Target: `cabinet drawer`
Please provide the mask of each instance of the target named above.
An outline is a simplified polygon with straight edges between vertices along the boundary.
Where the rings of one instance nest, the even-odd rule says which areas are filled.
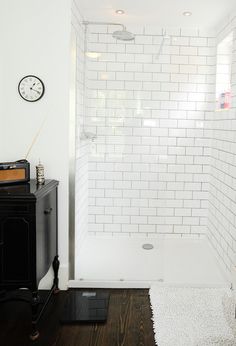
[[[1,203],[0,204],[0,215],[7,215],[11,214],[12,215],[16,215],[29,214],[34,213],[35,206],[34,203],[27,203],[15,202],[11,201],[13,202]]]

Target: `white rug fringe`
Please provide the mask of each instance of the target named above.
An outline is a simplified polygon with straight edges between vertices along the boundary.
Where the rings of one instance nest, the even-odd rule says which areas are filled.
[[[153,285],[149,292],[153,317],[153,325],[155,336],[155,341],[158,346],[236,346],[236,321],[234,317],[235,309],[235,305],[231,289],[221,288],[198,288],[162,287]]]

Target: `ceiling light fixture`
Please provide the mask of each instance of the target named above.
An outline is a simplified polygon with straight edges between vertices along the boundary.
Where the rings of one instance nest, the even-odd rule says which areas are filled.
[[[187,17],[192,15],[192,12],[188,11],[185,11],[184,10],[183,15]]]
[[[118,14],[121,15],[125,13],[125,11],[120,9],[115,11],[117,15]]]

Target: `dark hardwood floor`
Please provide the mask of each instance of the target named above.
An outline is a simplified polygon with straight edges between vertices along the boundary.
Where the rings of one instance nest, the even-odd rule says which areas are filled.
[[[155,346],[148,290],[138,289],[120,290],[107,290],[110,294],[110,300],[108,318],[106,324],[89,324],[61,325],[59,319],[68,292],[61,292],[52,298],[39,324],[40,338],[33,342],[29,340],[30,326],[30,309],[27,304],[20,302],[9,302],[0,305],[0,346],[26,346],[30,345],[41,346]]]

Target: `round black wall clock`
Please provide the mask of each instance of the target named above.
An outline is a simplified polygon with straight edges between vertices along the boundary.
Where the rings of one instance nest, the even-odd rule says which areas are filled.
[[[30,102],[34,102],[40,100],[44,94],[45,88],[44,84],[41,79],[33,75],[29,75],[24,77],[20,80],[18,87],[18,90],[21,97],[26,101]]]

